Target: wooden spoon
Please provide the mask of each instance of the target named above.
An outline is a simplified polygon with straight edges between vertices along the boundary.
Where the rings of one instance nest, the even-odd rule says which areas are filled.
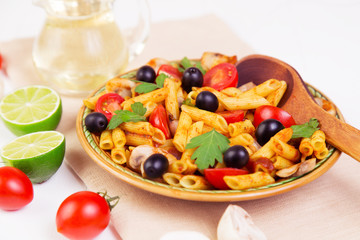
[[[274,58],[262,55],[250,55],[243,58],[237,63],[237,69],[239,76],[239,85],[249,82],[253,82],[257,85],[269,79],[273,78],[286,81],[288,87],[283,97],[278,106],[280,107],[292,115],[298,125],[309,121],[310,118],[315,118],[319,120],[321,129],[325,132],[328,143],[357,160],[360,161],[360,131],[357,129],[341,121],[328,113],[315,103],[302,79],[295,69],[286,63]]]

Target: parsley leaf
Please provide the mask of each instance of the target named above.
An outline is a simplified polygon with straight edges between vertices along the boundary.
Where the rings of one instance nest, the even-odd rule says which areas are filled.
[[[152,83],[143,83],[141,84],[137,86],[136,85],[135,92],[142,94],[140,93],[146,93],[156,90],[154,89],[158,89],[158,86]]]
[[[141,102],[136,102],[131,105],[131,110],[132,108],[133,112],[141,116],[144,116],[147,110],[143,105]]]
[[[194,67],[194,66],[199,69],[202,72],[203,76],[206,72],[201,65],[201,63],[199,62],[194,63],[190,61],[187,57],[185,57],[181,60],[180,65],[178,68],[179,71],[183,73],[187,68]]]
[[[189,149],[198,147],[192,155],[190,159],[196,159],[195,163],[200,170],[208,168],[210,166],[214,166],[216,159],[219,163],[223,161],[223,154],[229,147],[230,142],[228,138],[214,130],[211,131],[193,138],[189,141],[191,142],[186,145],[186,149]]]
[[[156,84],[152,83],[143,82],[135,80],[133,81],[137,82],[141,82],[141,84],[137,86],[136,85],[135,92],[142,94],[140,93],[146,93],[156,90],[154,89],[162,88],[164,84],[164,82],[167,77],[168,76],[162,73],[156,78],[155,83]]]
[[[304,137],[308,138],[311,137],[314,132],[319,129],[318,124],[319,126],[319,122],[317,119],[313,118],[311,118],[308,122],[301,125],[294,125],[290,127],[293,131],[292,139],[297,138]]]
[[[161,73],[156,79],[155,81],[157,86],[159,87],[157,88],[162,88],[164,84],[165,79],[169,77],[165,74],[163,73]]]
[[[108,129],[111,130],[119,126],[121,123],[126,122],[133,122],[146,121],[146,117],[144,115],[146,112],[146,108],[144,108],[142,103],[138,102],[135,102],[135,103],[131,105],[133,112],[132,112],[128,110],[116,110],[114,111],[115,115],[113,115],[108,125]]]

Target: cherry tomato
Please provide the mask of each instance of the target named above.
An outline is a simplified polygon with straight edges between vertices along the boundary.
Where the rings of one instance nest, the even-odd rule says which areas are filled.
[[[108,226],[110,219],[110,208],[105,198],[94,192],[88,191],[81,191],[71,195],[62,202],[57,212],[56,219],[57,231],[70,239],[92,239],[98,235]]]
[[[161,74],[162,73],[167,74],[165,75],[169,76],[173,78],[181,79],[182,77],[182,73],[176,68],[172,66],[167,64],[164,64],[160,66],[157,73],[157,76]]]
[[[224,180],[223,181],[224,176],[232,176],[248,174],[249,173],[248,171],[243,169],[229,168],[209,168],[204,170],[204,175],[207,181],[211,184],[217,189],[226,190],[230,189],[227,185]]]
[[[225,119],[228,124],[238,122],[245,120],[244,119],[245,112],[242,110],[232,110],[234,111],[229,111],[217,112],[217,114],[221,115]]]
[[[0,71],[2,69],[3,61],[2,55],[0,53]]]
[[[203,86],[206,86],[211,87],[219,91],[226,88],[231,87],[236,87],[238,80],[238,73],[236,68],[235,65],[228,63],[222,63],[217,65],[212,68],[205,74],[204,79]]]
[[[286,128],[296,124],[293,118],[290,114],[283,110],[277,107],[268,105],[258,107],[255,111],[254,116],[254,126],[256,127],[263,121],[267,119],[274,119],[280,121],[284,126]]]
[[[30,203],[33,199],[33,186],[30,180],[25,173],[16,168],[8,166],[3,166],[5,167],[0,167],[0,208],[4,210],[17,210],[25,206]]]
[[[115,93],[109,93],[102,95],[97,101],[95,108],[95,111],[98,112],[103,113],[109,121],[110,121],[112,117],[115,113],[113,112],[116,110],[120,110],[121,108],[120,104],[124,101],[124,98],[119,95]]]
[[[166,139],[170,139],[171,137],[169,126],[169,119],[165,109],[163,106],[164,105],[159,104],[153,111],[150,116],[149,119],[149,121],[152,125],[153,126],[161,130],[165,135]]]

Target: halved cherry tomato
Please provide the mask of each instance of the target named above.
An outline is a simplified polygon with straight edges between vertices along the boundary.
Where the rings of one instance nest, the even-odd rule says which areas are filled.
[[[164,64],[160,66],[157,73],[157,76],[161,74],[162,73],[166,74],[166,75],[174,78],[181,79],[182,77],[182,73],[176,68],[172,66],[167,64]]]
[[[290,114],[283,110],[277,107],[268,105],[264,105],[257,108],[254,113],[254,126],[256,127],[263,121],[267,119],[275,119],[281,122],[284,126],[286,128],[296,124],[293,118]]]
[[[206,86],[214,88],[214,89],[219,91],[226,88],[231,87],[236,87],[238,80],[238,73],[236,68],[235,65],[228,63],[222,63],[217,65],[212,68],[205,74],[204,79],[203,86]]]
[[[217,189],[226,190],[230,189],[227,185],[224,180],[224,176],[232,176],[248,174],[249,173],[247,170],[234,168],[209,168],[204,170],[204,175],[207,181]]]
[[[149,121],[152,125],[153,126],[161,130],[165,135],[166,139],[170,139],[171,137],[169,126],[169,119],[165,109],[163,106],[164,105],[159,104],[153,111],[150,116],[149,119]]]
[[[225,119],[228,124],[237,122],[242,121],[244,120],[244,116],[245,112],[242,110],[232,110],[234,111],[229,111],[217,112],[217,114],[221,115]]]
[[[98,112],[103,113],[109,121],[110,121],[112,117],[115,113],[113,112],[116,110],[120,110],[121,108],[121,104],[124,100],[124,98],[119,95],[115,93],[109,93],[105,94],[98,99],[95,107],[95,111]]]

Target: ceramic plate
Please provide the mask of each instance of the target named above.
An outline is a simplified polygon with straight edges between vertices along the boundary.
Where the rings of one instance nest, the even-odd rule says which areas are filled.
[[[293,190],[314,180],[323,174],[332,167],[339,157],[342,152],[330,146],[328,157],[318,162],[314,170],[304,175],[279,181],[269,185],[261,187],[242,190],[191,190],[183,188],[169,186],[169,185],[153,181],[142,177],[137,173],[126,167],[115,164],[111,159],[109,153],[99,148],[99,138],[95,135],[90,133],[86,128],[84,124],[85,117],[92,111],[83,105],[78,114],[76,124],[76,129],[78,137],[83,147],[89,156],[101,167],[109,173],[117,177],[120,181],[124,181],[134,186],[147,191],[169,197],[188,200],[214,202],[218,202],[239,201],[257,199],[273,196]],[[313,87],[307,84],[309,90],[314,96],[324,98],[329,100],[325,95]],[[121,76],[125,78],[134,78],[137,70],[133,70]],[[104,86],[94,92],[91,97],[105,90]],[[343,116],[336,107],[338,118],[344,121]]]

